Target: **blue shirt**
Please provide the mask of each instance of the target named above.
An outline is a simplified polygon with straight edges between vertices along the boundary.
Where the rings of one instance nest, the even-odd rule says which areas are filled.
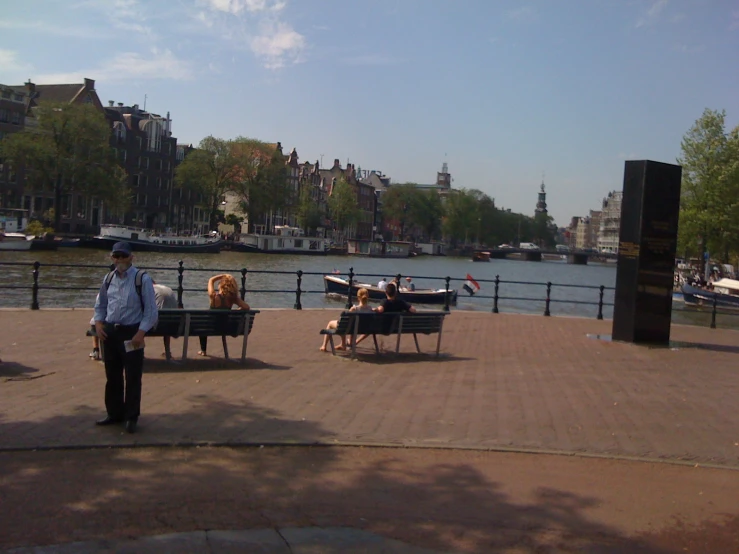
[[[158,313],[152,279],[147,273],[142,278],[142,297],[140,298],[135,286],[135,277],[138,270],[135,266],[131,266],[122,276],[116,271],[107,290],[104,279],[95,306],[95,321],[103,321],[114,324],[131,325],[138,324],[141,331],[148,332],[156,325],[158,318]],[[142,310],[142,298],[143,298],[144,309]]]

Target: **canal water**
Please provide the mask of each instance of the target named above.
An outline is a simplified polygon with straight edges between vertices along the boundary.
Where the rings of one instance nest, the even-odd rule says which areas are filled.
[[[241,283],[242,269],[246,269],[246,299],[254,309],[275,308],[292,308],[296,305],[297,270],[303,271],[300,302],[303,308],[343,308],[343,300],[325,296],[322,275],[338,271],[346,277],[351,267],[360,282],[377,283],[382,277],[411,276],[418,289],[427,288],[444,289],[446,276],[451,278],[450,289],[459,291],[456,309],[484,311],[493,310],[496,275],[499,279],[499,312],[541,314],[545,312],[546,283],[551,282],[550,315],[596,317],[601,286],[605,287],[603,297],[603,317],[612,318],[616,268],[615,263],[579,265],[571,265],[560,259],[532,262],[510,259],[476,263],[467,258],[422,256],[405,259],[387,259],[341,256],[320,257],[223,252],[219,254],[167,254],[142,252],[135,254],[135,265],[146,269],[157,282],[177,289],[179,261],[183,261],[183,304],[190,308],[208,308],[206,289],[208,278],[216,273],[230,273]],[[42,308],[91,307],[110,262],[108,251],[83,248],[70,248],[54,251],[0,252],[0,307],[30,307],[32,298],[32,263],[40,261],[38,302]],[[707,326],[711,314],[683,310],[681,302],[675,302],[673,321]],[[468,273],[481,285],[481,291],[470,297],[461,287]],[[719,326],[734,326],[732,316],[720,316]]]

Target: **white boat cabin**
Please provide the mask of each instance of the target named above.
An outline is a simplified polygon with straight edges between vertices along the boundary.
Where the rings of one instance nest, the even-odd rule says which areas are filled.
[[[100,235],[101,238],[117,239],[123,241],[139,241],[165,245],[180,246],[191,246],[208,244],[217,242],[221,239],[217,235],[207,236],[194,236],[162,235],[153,233],[145,229],[131,227],[119,225],[102,225]]]
[[[302,229],[285,225],[285,226],[274,226],[275,235],[258,233],[246,234],[241,235],[240,240],[245,245],[260,251],[267,252],[327,252],[330,245],[329,239],[321,237],[306,237]]]

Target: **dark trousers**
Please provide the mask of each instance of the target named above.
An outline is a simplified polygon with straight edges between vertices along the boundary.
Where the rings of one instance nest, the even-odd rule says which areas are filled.
[[[201,336],[200,338],[199,336],[200,346],[200,350],[205,353],[207,348],[207,344],[208,338],[207,336]]]
[[[125,351],[124,341],[131,340],[138,330],[138,326],[116,326],[106,323],[105,330],[107,337],[103,342],[104,362],[106,374],[105,403],[108,416],[113,419],[122,420],[137,420],[140,414],[140,410],[144,348],[129,352]]]

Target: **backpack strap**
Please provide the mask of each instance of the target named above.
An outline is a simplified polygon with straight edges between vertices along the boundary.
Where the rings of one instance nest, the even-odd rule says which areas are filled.
[[[135,280],[135,287],[136,291],[139,296],[141,304],[142,314],[144,310],[144,304],[143,295],[142,291],[143,277],[147,274],[145,270],[140,269],[136,271]],[[109,288],[116,271],[112,270],[106,277],[104,282],[106,291],[106,293]]]

